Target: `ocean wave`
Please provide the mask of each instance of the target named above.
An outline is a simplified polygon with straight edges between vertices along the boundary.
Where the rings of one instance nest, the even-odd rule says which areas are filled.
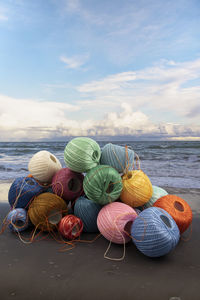
[[[147,145],[146,149],[200,149],[200,143],[196,144],[195,146],[195,144],[191,145],[191,144],[186,145],[188,144],[183,145],[179,144],[169,145],[164,144],[162,145],[163,144],[159,145],[149,145],[149,146]]]
[[[4,165],[0,165],[0,172],[3,172],[1,171],[6,172],[19,172],[24,171],[28,172],[28,169],[23,167],[19,168],[14,167],[12,168]]]

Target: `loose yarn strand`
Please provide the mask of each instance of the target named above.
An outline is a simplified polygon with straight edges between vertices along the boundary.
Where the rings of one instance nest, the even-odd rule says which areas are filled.
[[[55,182],[50,185],[51,187],[55,186],[56,187],[55,190],[55,194],[62,198],[63,197],[64,189],[64,188],[61,182],[56,180],[55,181]],[[61,192],[59,192],[59,190],[57,186],[57,184],[61,186]],[[61,195],[58,195],[59,194]]]
[[[138,170],[141,170],[140,164],[140,160],[139,156],[135,151],[136,161],[136,165]]]
[[[146,220],[139,215],[138,216],[137,218],[139,218],[143,220],[144,224],[144,232],[141,240],[137,240],[134,236],[130,235],[129,233],[125,231],[127,235],[133,239],[137,242],[142,242],[144,239],[146,234],[147,224]]]
[[[124,216],[128,216],[133,214],[131,213],[123,213],[119,215],[115,218],[114,222],[114,226],[118,232],[121,236],[123,241],[123,255],[119,258],[114,258],[107,256],[108,253],[110,249],[112,243],[113,235],[109,242],[109,244],[104,254],[104,258],[115,261],[121,261],[125,258],[126,248],[126,244],[125,239],[122,233],[119,229],[116,223],[118,219]],[[107,211],[110,218],[111,221],[111,217],[109,211]],[[123,230],[123,232],[124,232],[126,233],[127,232]],[[126,235],[130,236],[129,234]]]
[[[125,253],[126,249],[125,244],[125,240],[123,236],[124,241],[123,246],[123,253],[122,257],[118,258],[114,258],[107,256],[107,254],[110,249],[112,242],[113,241],[110,241],[108,246],[104,254],[104,258],[109,260],[116,261],[122,261],[125,257]]]
[[[18,183],[18,186],[16,188],[16,198],[13,205],[12,204],[12,209],[15,209],[18,202],[19,198],[23,196],[29,192],[35,191],[36,187],[34,187],[31,189],[22,193],[23,187],[24,189],[25,184],[27,184],[25,180],[28,178],[32,178],[29,176],[25,176],[23,180],[18,193],[18,188],[20,183]],[[29,201],[26,205],[25,208],[26,209],[32,201],[36,195],[34,195]],[[44,187],[44,185],[43,185],[36,180],[35,180],[38,184],[39,186]]]

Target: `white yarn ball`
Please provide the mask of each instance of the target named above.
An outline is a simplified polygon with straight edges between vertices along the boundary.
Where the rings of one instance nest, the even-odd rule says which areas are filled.
[[[41,151],[40,151],[33,155],[33,156],[29,162],[28,167],[28,169],[32,176],[37,180],[43,183],[50,183],[54,174],[62,168],[60,161],[51,153],[45,150]]]

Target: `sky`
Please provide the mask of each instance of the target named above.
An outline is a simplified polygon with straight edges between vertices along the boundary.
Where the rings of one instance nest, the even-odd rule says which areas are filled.
[[[148,140],[200,140],[200,0],[101,0],[0,0],[0,141],[19,141],[64,140],[70,136],[90,136],[95,138],[118,139],[118,138]]]

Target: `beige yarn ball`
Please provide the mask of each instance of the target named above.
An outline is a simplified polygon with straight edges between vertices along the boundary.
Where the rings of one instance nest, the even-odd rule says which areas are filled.
[[[51,153],[45,150],[42,150],[33,155],[33,156],[29,162],[28,167],[28,169],[31,174],[34,178],[42,183],[50,183],[54,174],[62,168],[60,161]]]

